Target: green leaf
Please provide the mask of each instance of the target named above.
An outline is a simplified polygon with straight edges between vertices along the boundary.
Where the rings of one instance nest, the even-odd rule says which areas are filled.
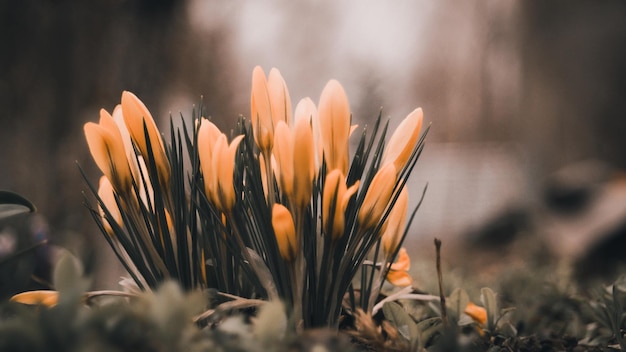
[[[418,326],[410,315],[396,302],[388,302],[383,305],[383,313],[386,319],[393,323],[396,327],[401,335],[410,342],[412,343],[418,339],[419,333]]]
[[[498,311],[496,295],[494,291],[487,287],[481,288],[481,301],[487,312],[487,327],[489,331],[494,331],[495,327],[498,317]]]
[[[423,350],[428,342],[434,335],[442,330],[443,326],[441,317],[432,317],[421,321],[417,323],[418,337],[419,346],[418,350]]]
[[[78,259],[68,252],[65,252],[56,263],[53,274],[53,282],[55,289],[62,293],[67,292],[79,292],[81,293],[87,289],[87,283],[83,276],[83,269],[81,264]]]
[[[36,208],[32,202],[25,198],[13,192],[0,190],[0,220],[16,215],[29,212],[35,212]]]
[[[456,324],[458,324],[461,317],[470,300],[469,301],[469,296],[465,290],[458,288],[451,293],[446,302],[446,305],[448,309],[449,317]]]

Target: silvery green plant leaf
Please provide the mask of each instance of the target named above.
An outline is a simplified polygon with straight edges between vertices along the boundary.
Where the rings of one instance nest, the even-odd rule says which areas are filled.
[[[418,338],[417,351],[421,351],[425,350],[427,344],[430,339],[436,334],[442,331],[443,327],[442,321],[441,317],[431,317],[421,321],[417,324]]]
[[[457,288],[451,293],[446,302],[448,309],[449,317],[454,324],[458,324],[461,318],[463,313],[469,302],[469,296],[465,290]]]
[[[88,280],[83,275],[84,271],[82,265],[78,259],[70,253],[66,251],[59,259],[55,266],[53,274],[53,284],[56,290],[57,290],[63,294],[68,292],[76,294],[82,294],[82,292],[86,291],[88,287]]]
[[[495,329],[499,314],[498,309],[496,295],[494,291],[487,287],[481,288],[481,301],[487,312],[487,329],[493,332]]]
[[[16,193],[8,191],[0,190],[0,220],[14,216],[19,214],[31,212],[35,212],[36,208],[32,202]]]
[[[285,338],[288,322],[283,302],[277,301],[271,301],[260,306],[257,316],[253,321],[253,334],[265,348],[270,349],[278,344]]]
[[[398,303],[394,302],[388,302],[383,305],[383,311],[385,318],[392,322],[398,330],[399,333],[406,339],[413,344],[417,340],[419,332],[417,324],[409,314]]]

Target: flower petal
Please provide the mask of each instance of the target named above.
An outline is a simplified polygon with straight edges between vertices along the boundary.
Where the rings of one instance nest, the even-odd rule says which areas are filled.
[[[131,92],[125,91],[122,94],[121,104],[123,117],[131,137],[137,146],[146,161],[149,155],[147,142],[144,127],[144,123],[150,141],[151,151],[154,157],[154,162],[158,172],[159,182],[164,186],[168,186],[171,173],[168,159],[165,153],[164,145],[159,131],[150,112],[139,98]]]
[[[350,120],[351,118],[348,100],[345,91],[339,82],[335,80],[330,80],[323,90],[320,98],[318,114],[324,155],[328,170],[337,169],[341,170],[343,174],[347,174],[348,170],[349,139],[350,131]]]
[[[464,311],[464,313],[471,317],[473,320],[482,325],[486,325],[487,321],[487,314],[486,309],[475,304],[471,302],[469,302],[466,307]]]
[[[401,172],[414,149],[418,139],[423,120],[423,112],[420,107],[409,114],[398,126],[391,137],[389,142],[386,146],[382,161],[382,165],[383,165],[389,162],[393,162],[398,173]]]
[[[358,216],[358,220],[360,224],[365,230],[373,228],[378,224],[386,209],[393,192],[394,187],[396,183],[396,170],[393,163],[389,163],[378,170],[369,187],[359,210]]]
[[[43,305],[49,307],[55,306],[58,302],[58,291],[46,290],[38,290],[36,291],[29,291],[18,294],[13,296],[10,300],[14,302],[31,305]]]
[[[132,184],[130,170],[120,133],[116,133],[108,128],[88,121],[84,126],[84,130],[87,142],[91,153],[94,160],[100,169],[109,179],[118,192],[125,193],[129,192]]]
[[[122,217],[119,209],[115,200],[113,188],[110,182],[106,176],[101,176],[99,182],[98,195],[104,204],[104,207],[109,211],[113,218],[114,219],[107,219],[104,210],[99,206],[99,211],[102,218],[104,227],[108,235],[115,239],[114,232],[110,223],[110,221],[115,221],[118,225],[122,226]]]
[[[273,125],[276,127],[278,121],[283,121],[288,125],[290,125],[292,121],[292,109],[291,102],[287,86],[283,78],[278,69],[272,68],[269,73],[267,83],[268,93],[270,102]]]
[[[293,134],[293,166],[294,200],[296,205],[302,208],[306,207],[311,199],[313,185],[313,181],[315,177],[315,149],[313,136],[313,132],[311,127],[310,120],[304,119],[296,119]]]
[[[400,193],[386,221],[387,225],[383,233],[382,238],[383,250],[387,256],[392,255],[395,251],[402,237],[404,230],[408,207],[408,191],[405,186]]]
[[[405,271],[396,271],[390,270],[387,275],[386,279],[393,285],[401,287],[408,286],[412,285],[413,281],[411,276]]]
[[[279,179],[282,192],[291,199],[293,196],[294,174],[294,160],[293,141],[292,134],[287,124],[282,120],[277,123],[275,130],[273,154],[276,160],[277,165],[280,172]]]
[[[289,262],[293,260],[297,253],[297,244],[294,221],[292,215],[286,207],[278,203],[274,203],[272,210],[272,224],[278,245],[280,253],[284,260]]]
[[[273,124],[270,99],[269,96],[266,77],[264,71],[260,66],[256,66],[253,71],[252,81],[251,102],[251,114],[252,126],[255,140],[260,150],[265,154],[269,154],[273,147]]]
[[[410,258],[405,248],[401,248],[398,253],[398,254],[397,258],[395,262],[391,264],[390,269],[393,271],[408,271],[410,268]]]

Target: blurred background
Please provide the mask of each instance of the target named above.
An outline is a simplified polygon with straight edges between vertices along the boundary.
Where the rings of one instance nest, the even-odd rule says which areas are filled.
[[[348,93],[355,122],[362,126],[372,122],[381,109],[393,129],[414,107],[424,107],[426,122],[432,124],[427,146],[411,180],[412,201],[414,205],[427,183],[429,188],[406,243],[414,257],[432,258],[434,236],[443,239],[449,265],[480,269],[478,275],[487,275],[502,266],[528,265],[529,258],[538,262],[566,260],[580,278],[609,277],[619,265],[626,242],[626,183],[621,175],[626,165],[626,68],[626,1],[487,0],[457,1],[408,0],[294,1],[281,0],[213,2],[198,0],[26,0],[0,2],[0,188],[20,193],[36,204],[40,214],[0,224],[0,258],[33,238],[48,238],[49,243],[88,254],[98,272],[95,286],[111,288],[118,280],[120,270],[83,204],[83,191],[87,189],[76,164],[82,165],[92,183],[100,176],[89,154],[82,129],[85,122],[98,120],[100,107],[110,111],[119,103],[122,90],[132,90],[149,108],[166,133],[168,116],[189,116],[202,95],[205,109],[222,129],[233,127],[238,115],[249,115],[250,76],[254,65],[279,68],[289,87],[293,103],[309,95],[316,102],[324,85],[331,77],[340,80]],[[16,264],[12,274],[0,275],[0,288],[11,280],[10,290],[19,291],[14,273],[33,270],[36,259]]]

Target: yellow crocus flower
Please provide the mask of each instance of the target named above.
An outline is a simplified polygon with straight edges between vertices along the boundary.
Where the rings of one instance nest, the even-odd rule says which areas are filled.
[[[258,146],[262,153],[268,156],[273,148],[274,134],[274,123],[272,117],[272,112],[268,89],[266,76],[263,70],[260,66],[256,66],[253,70],[251,98],[251,116],[254,138]]]
[[[273,127],[276,127],[279,121],[283,121],[289,125],[292,120],[292,109],[291,102],[287,86],[283,78],[278,69],[272,68],[269,73],[267,83],[268,94],[270,103]]]
[[[220,132],[218,128],[210,121],[203,119],[199,128],[198,137],[198,149],[201,169],[203,174],[206,194],[209,198],[220,211],[227,213],[231,211],[234,205],[235,201],[233,178],[236,151],[244,135],[236,136],[230,144],[227,142],[226,135]]]
[[[89,122],[84,125],[84,131],[91,154],[99,168],[103,173],[111,182],[116,191],[125,194],[131,194],[132,182],[132,177],[128,161],[121,134],[115,122],[109,113],[102,109],[100,112],[100,120],[98,124]]]
[[[124,120],[130,135],[140,152],[147,161],[149,153],[144,128],[144,124],[147,131],[155,164],[157,171],[160,184],[164,187],[168,187],[171,174],[169,162],[165,152],[164,145],[159,131],[150,112],[139,98],[129,91],[123,91],[121,101],[122,113]]]
[[[393,163],[389,163],[379,169],[372,180],[358,213],[358,221],[363,230],[367,230],[376,226],[379,222],[384,213],[391,198],[396,181],[396,170]]]
[[[323,90],[320,99],[318,107],[318,114],[324,158],[326,162],[328,170],[339,169],[344,175],[348,173],[349,139],[351,127],[351,118],[348,100],[345,91],[339,82],[335,80],[330,80]]]
[[[408,206],[408,191],[405,186],[400,193],[386,221],[387,222],[386,227],[382,236],[382,243],[384,252],[387,257],[394,253],[398,246],[402,237],[404,229]]]
[[[333,169],[326,177],[323,193],[322,216],[322,224],[325,234],[331,236],[333,240],[337,239],[343,235],[345,224],[345,211],[350,198],[357,192],[359,181],[350,187],[346,187],[346,178],[340,169]]]
[[[122,217],[119,209],[115,200],[113,187],[110,182],[106,176],[101,176],[99,182],[98,195],[104,204],[104,206],[112,215],[113,219],[118,225],[122,226]],[[105,217],[104,211],[100,206],[98,206],[100,214],[103,220],[103,225],[108,235],[115,238],[115,236],[110,223],[110,220]]]
[[[293,182],[294,192],[293,199],[296,205],[301,208],[305,208],[310,201],[312,193],[313,183],[315,176],[315,150],[313,134],[310,118],[300,117],[296,117],[293,133],[293,163],[294,177]]]
[[[290,262],[294,260],[297,253],[297,242],[294,222],[291,214],[287,208],[281,204],[275,203],[272,209],[272,225],[279,249],[281,255],[285,261]]]
[[[294,142],[292,133],[287,124],[281,120],[276,124],[274,139],[274,147],[273,155],[275,158],[277,166],[277,175],[282,192],[290,199],[293,199],[294,176]]]
[[[406,164],[418,140],[423,121],[423,112],[420,107],[409,114],[398,126],[391,137],[388,144],[386,145],[381,164],[384,165],[390,162],[394,163],[397,172],[400,173]]]

